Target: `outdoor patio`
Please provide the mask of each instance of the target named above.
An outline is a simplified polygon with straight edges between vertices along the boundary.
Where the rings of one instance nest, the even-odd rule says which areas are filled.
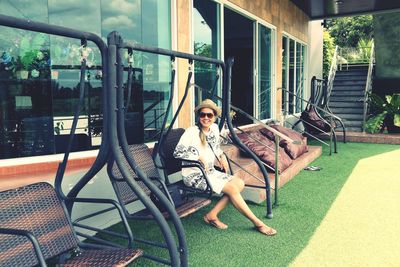
[[[259,234],[251,228],[251,224],[230,205],[221,215],[220,219],[230,226],[227,231],[221,231],[204,224],[202,218],[209,208],[205,208],[191,216],[182,220],[184,226],[189,247],[189,266],[287,266],[291,264],[297,266],[399,266],[400,260],[396,255],[400,248],[398,243],[399,233],[400,176],[397,170],[396,162],[400,156],[400,150],[398,145],[357,143],[339,143],[339,153],[329,156],[329,149],[325,147],[321,157],[311,164],[322,167],[322,171],[302,171],[280,190],[280,206],[273,210],[275,216],[271,221],[265,218],[265,203],[250,205],[251,209],[267,223],[278,230],[278,235],[274,237],[266,237]],[[159,234],[154,223],[140,221],[130,224],[135,235],[157,238]],[[141,258],[132,266],[154,266],[153,262]],[[144,250],[149,250],[154,248],[144,247]],[[119,228],[118,224],[112,228]]]

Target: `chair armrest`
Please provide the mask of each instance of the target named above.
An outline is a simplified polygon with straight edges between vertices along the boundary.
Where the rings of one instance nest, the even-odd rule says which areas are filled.
[[[130,227],[128,223],[128,221],[122,207],[121,206],[116,200],[110,199],[85,198],[66,198],[66,202],[67,201],[82,203],[89,203],[104,204],[108,204],[113,205],[117,209],[129,239],[129,245],[130,247],[133,243],[134,237],[133,239],[133,234]],[[73,223],[77,223],[91,216],[86,215],[74,221]],[[96,211],[93,215],[98,215]]]
[[[200,162],[201,161],[189,160],[183,160],[181,161],[185,163],[185,165],[182,165],[182,168],[190,168],[194,167],[199,169],[205,179],[207,186],[208,187],[204,190],[201,191],[208,193],[209,197],[211,197],[213,192],[212,187],[209,181],[209,179],[203,166]]]
[[[43,267],[47,267],[43,253],[40,247],[40,245],[36,237],[30,231],[17,229],[5,228],[0,228],[0,234],[10,235],[14,235],[23,236],[29,239],[33,246],[36,255],[40,266]]]

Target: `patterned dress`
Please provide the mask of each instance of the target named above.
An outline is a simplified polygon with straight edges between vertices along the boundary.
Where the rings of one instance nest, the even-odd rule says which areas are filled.
[[[219,130],[217,124],[212,124],[209,132],[205,133],[208,144],[204,145],[202,144],[199,136],[200,130],[198,126],[192,126],[186,129],[174,151],[174,157],[177,158],[198,161],[200,154],[207,163],[206,170],[212,189],[215,193],[220,194],[225,184],[234,177],[230,175],[219,171],[214,168],[214,163],[216,159],[216,156],[220,156],[223,153],[219,145],[220,140],[219,135]],[[192,168],[182,168],[183,183],[184,182],[186,186],[191,186],[200,189],[206,189],[207,185],[204,177],[199,169],[194,167]]]

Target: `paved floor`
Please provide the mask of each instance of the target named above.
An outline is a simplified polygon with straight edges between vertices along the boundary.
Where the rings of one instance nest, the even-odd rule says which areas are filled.
[[[306,247],[291,264],[291,266],[364,266],[400,266],[400,149],[361,160],[356,166],[331,208]]]

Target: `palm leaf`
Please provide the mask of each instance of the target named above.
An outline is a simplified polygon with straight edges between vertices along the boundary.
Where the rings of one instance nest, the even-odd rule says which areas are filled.
[[[394,125],[400,127],[400,114],[395,114],[394,117]]]
[[[365,131],[369,133],[377,133],[381,130],[383,125],[383,121],[387,113],[386,111],[369,118],[365,124]]]
[[[372,93],[370,93],[368,97],[368,101],[371,106],[372,107],[380,111],[383,111],[385,108],[386,103],[381,97],[376,94]]]

